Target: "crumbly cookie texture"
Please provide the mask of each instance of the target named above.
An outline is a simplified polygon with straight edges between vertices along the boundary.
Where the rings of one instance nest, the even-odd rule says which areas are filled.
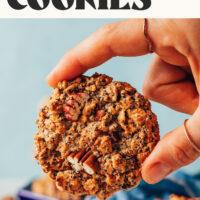
[[[73,194],[86,195],[94,195],[101,199],[106,199],[115,192],[121,189],[126,190],[137,186],[141,179],[141,165],[159,140],[159,130],[156,116],[151,110],[150,102],[137,92],[136,89],[127,83],[113,81],[111,77],[97,73],[90,77],[82,76],[72,81],[63,81],[58,84],[48,102],[41,110],[37,121],[38,131],[35,137],[36,151],[36,158],[43,169],[52,179],[56,180],[57,186]]]
[[[45,176],[45,177],[40,178],[35,180],[32,182],[32,186],[31,188],[32,192],[36,193],[37,194],[44,195],[46,196],[55,198],[59,200],[83,200],[83,197],[76,196],[66,192],[67,191],[59,191],[56,186],[54,182],[49,178]]]

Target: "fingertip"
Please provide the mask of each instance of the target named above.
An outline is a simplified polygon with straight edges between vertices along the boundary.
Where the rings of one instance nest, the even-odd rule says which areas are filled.
[[[143,168],[142,172],[142,176],[145,182],[149,183],[150,184],[155,184],[161,181],[172,172],[172,168],[166,163],[159,162],[157,163],[151,163]]]
[[[152,185],[157,183],[152,179],[152,178],[142,174],[142,177],[143,179],[146,183]]]
[[[51,73],[47,75],[45,79],[45,81],[49,86],[53,87],[54,85],[51,77]]]
[[[154,180],[152,180],[151,176],[148,175],[148,171],[146,169],[142,169],[142,173],[141,171],[142,175],[142,177],[145,182],[149,184],[154,184]]]
[[[152,174],[150,174],[149,166],[147,160],[143,163],[141,174],[142,174],[143,181],[144,180],[146,183],[151,184],[155,184],[154,178],[152,178]]]
[[[55,71],[55,69],[52,71],[46,76],[45,81],[50,87],[55,87],[59,81],[57,77],[57,75]]]
[[[166,151],[163,152],[163,148],[166,149],[165,147],[166,143],[164,142],[163,144],[163,138],[155,147],[153,151],[147,158],[144,162],[142,166],[142,176],[145,182],[146,182],[149,184],[155,184],[159,182],[165,178],[166,176],[172,172],[172,168],[171,165],[165,157],[164,154],[168,152]]]

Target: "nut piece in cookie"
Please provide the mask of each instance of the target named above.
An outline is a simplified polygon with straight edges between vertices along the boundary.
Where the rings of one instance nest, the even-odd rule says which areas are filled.
[[[87,152],[87,154],[85,150],[82,150],[77,153],[71,153],[67,158],[68,162],[72,164],[72,166],[76,172],[78,172],[83,169],[86,172],[91,175],[92,175],[96,172],[97,168],[97,160],[95,156],[93,155],[91,151]]]
[[[101,199],[106,199],[114,193],[122,189],[128,190],[137,186],[141,179],[141,170],[142,164],[146,158],[151,152],[159,140],[159,130],[156,115],[152,112],[150,102],[141,95],[130,84],[121,82],[115,81],[110,77],[100,74],[95,74],[91,77],[81,76],[71,81],[66,81],[60,82],[53,92],[48,102],[44,105],[39,114],[37,121],[38,130],[35,137],[36,153],[36,157],[44,172],[48,174],[56,183],[59,188],[76,195],[94,195]]]

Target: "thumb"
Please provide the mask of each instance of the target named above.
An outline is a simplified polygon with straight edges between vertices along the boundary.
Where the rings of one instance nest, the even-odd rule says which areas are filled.
[[[166,134],[163,139],[159,142],[151,154],[146,160],[143,165],[142,170],[142,175],[144,180],[149,183],[152,184],[159,182],[169,174],[175,170],[183,166],[187,165],[197,159],[200,155],[200,150],[194,147],[191,141],[200,147],[200,140],[199,131],[197,132],[195,131],[200,129],[200,125],[199,116],[197,120],[196,114],[189,120],[187,124],[188,130],[190,132],[190,136],[192,140],[190,141],[185,133],[185,129],[183,125],[180,127]],[[196,127],[194,128],[188,128],[190,127]]]

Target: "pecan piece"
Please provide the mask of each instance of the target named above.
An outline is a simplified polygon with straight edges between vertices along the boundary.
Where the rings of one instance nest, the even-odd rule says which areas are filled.
[[[67,159],[72,165],[72,166],[76,172],[78,172],[82,169],[82,165],[83,164],[79,163],[79,156],[80,158],[81,154],[85,154],[81,152],[77,152],[79,153],[71,153],[67,158]]]
[[[72,107],[68,106],[70,105],[66,105],[63,107],[65,114],[65,116],[67,120],[72,121],[72,122],[77,120],[79,116],[80,112],[79,108],[78,110],[78,105],[76,108]]]
[[[85,172],[91,175],[93,175],[96,171],[97,169],[96,158],[92,153],[91,151],[88,151],[86,154],[85,150],[82,150],[77,153],[71,153],[67,158],[67,159],[72,165],[72,166],[76,172],[78,172],[83,169],[85,170]]]
[[[98,110],[96,113],[95,119],[98,121],[102,119],[105,114],[105,111],[103,110]]]
[[[91,151],[88,151],[82,158],[80,161],[82,163],[84,163],[88,158],[91,154]]]
[[[74,157],[76,154],[77,153],[72,153],[68,155],[67,159],[73,166],[74,162]]]
[[[93,175],[96,171],[97,170],[96,159],[95,155],[90,155],[87,159],[83,164],[83,168],[88,174]]]
[[[74,157],[74,162],[77,163],[78,163],[85,154],[85,150],[82,150],[78,152]]]
[[[81,110],[88,99],[90,97],[87,94],[83,93],[78,93],[71,95],[69,99],[67,100],[65,106],[64,104],[63,111],[64,109],[66,119],[73,122],[73,121],[77,121],[81,112]]]

